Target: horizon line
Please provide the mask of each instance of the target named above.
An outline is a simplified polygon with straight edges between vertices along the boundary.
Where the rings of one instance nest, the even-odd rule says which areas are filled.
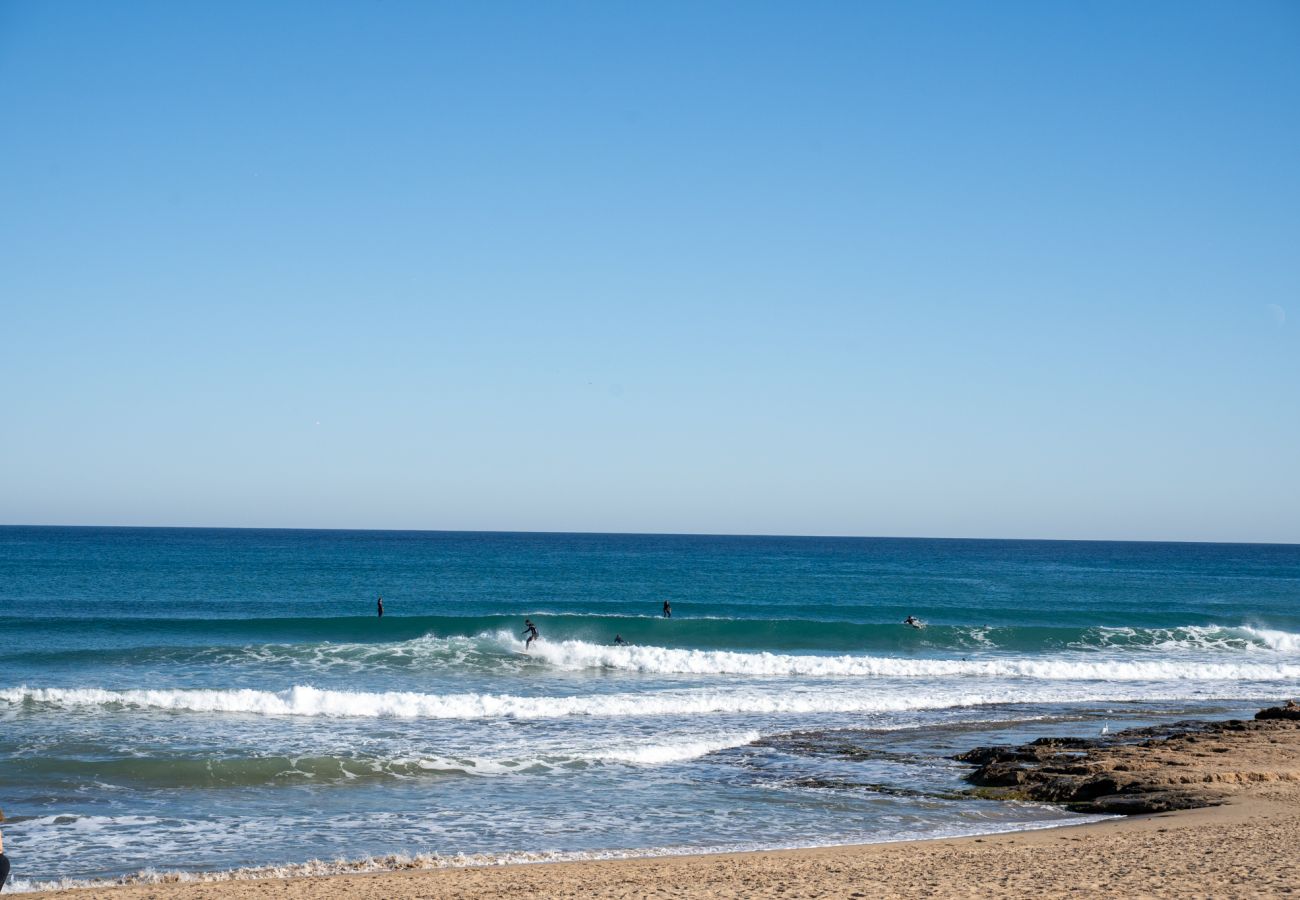
[[[244,531],[339,532],[434,534],[597,536],[655,537],[775,538],[796,539],[854,540],[1078,543],[1179,544],[1253,546],[1300,547],[1300,542],[1280,541],[1240,541],[1222,540],[1106,538],[980,537],[916,535],[797,534],[694,532],[543,530],[417,528],[261,526],[195,525],[133,525],[22,523],[0,523],[0,529],[21,528]]]

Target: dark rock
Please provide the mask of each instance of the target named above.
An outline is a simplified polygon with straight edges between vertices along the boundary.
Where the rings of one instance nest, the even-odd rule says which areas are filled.
[[[1098,740],[1074,737],[1042,737],[1031,742],[1026,746],[1038,748],[1061,749],[1088,749],[1098,745]]]
[[[1300,720],[1300,705],[1294,700],[1290,700],[1283,706],[1271,707],[1259,711],[1254,718],[1260,720],[1280,719],[1285,720]]]
[[[1005,787],[1025,784],[1027,777],[1026,771],[1018,765],[995,761],[982,766],[966,779],[975,785],[993,787]]]
[[[1220,802],[1217,798],[1211,798],[1185,791],[1161,791],[1138,794],[1100,796],[1085,804],[1070,805],[1075,811],[1129,815],[1151,814],[1216,805]]]
[[[1091,801],[1101,797],[1121,793],[1121,788],[1114,778],[1107,776],[1099,776],[1074,785],[1073,795],[1068,798],[1071,802]]]
[[[993,746],[995,747],[977,747],[965,752],[957,754],[952,758],[957,761],[966,762],[976,765],[984,765],[997,759],[998,754],[1007,748]]]
[[[996,763],[1007,763],[1016,761],[1036,758],[1031,754],[1027,754],[1014,748],[1003,746],[992,746],[988,747],[978,747],[964,753],[956,755],[954,759],[980,766]]]

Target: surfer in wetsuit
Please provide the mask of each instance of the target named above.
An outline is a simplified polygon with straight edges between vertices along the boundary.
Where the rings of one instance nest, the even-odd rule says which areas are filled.
[[[621,634],[616,634],[613,643],[616,645],[626,645],[628,642],[621,637]]]
[[[918,629],[923,627],[923,624],[914,616],[909,615],[904,621],[905,624]]]
[[[377,617],[382,619],[384,612],[384,608],[382,598],[380,595],[377,600]]]
[[[670,601],[666,600],[663,603],[663,611],[662,613],[663,617],[667,618],[672,616]]]
[[[539,639],[540,636],[536,627],[529,619],[525,619],[525,630],[522,636],[526,636],[526,649],[528,649],[533,641]]]

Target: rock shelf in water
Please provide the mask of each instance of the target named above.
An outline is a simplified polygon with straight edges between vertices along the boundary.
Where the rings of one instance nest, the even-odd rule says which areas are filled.
[[[1190,722],[1129,730],[1095,739],[1069,738],[1044,738],[1019,746],[979,747],[954,758],[978,766],[966,779],[976,786],[975,796],[1059,803],[1079,812],[1133,814],[1152,813],[1222,804],[1248,786],[1263,786],[1271,782],[1300,781],[1300,705],[1290,700],[1286,705],[1260,711],[1254,721]]]

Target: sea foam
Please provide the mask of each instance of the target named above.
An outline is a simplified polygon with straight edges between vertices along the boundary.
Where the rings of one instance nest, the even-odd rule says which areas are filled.
[[[760,677],[946,678],[965,677],[1087,681],[1157,681],[1186,679],[1224,681],[1274,681],[1300,678],[1300,662],[1225,662],[1168,658],[1119,659],[1093,654],[1061,655],[1046,657],[989,657],[969,659],[913,658],[864,655],[806,655],[681,649],[652,646],[608,646],[573,640],[550,642],[544,640],[533,645],[530,655],[555,667],[567,669],[605,668],[666,675],[738,675]],[[497,639],[513,648],[517,643],[512,636],[502,633]]]
[[[1110,681],[1087,690],[1072,682],[972,684],[968,686],[887,686],[877,691],[846,687],[792,690],[751,687],[716,689],[711,688],[574,696],[524,696],[505,694],[335,691],[300,685],[281,691],[246,689],[218,690],[185,689],[113,690],[94,688],[0,688],[0,703],[56,708],[99,707],[124,711],[152,710],[280,716],[433,719],[545,719],[575,716],[622,717],[687,716],[733,714],[879,713],[1031,702],[1089,702],[1105,700],[1255,697],[1261,692],[1259,682],[1194,684],[1184,679],[1164,683]]]
[[[1256,641],[1271,650],[1287,653],[1300,653],[1300,634],[1249,626],[1245,626],[1241,630],[1247,633]]]

